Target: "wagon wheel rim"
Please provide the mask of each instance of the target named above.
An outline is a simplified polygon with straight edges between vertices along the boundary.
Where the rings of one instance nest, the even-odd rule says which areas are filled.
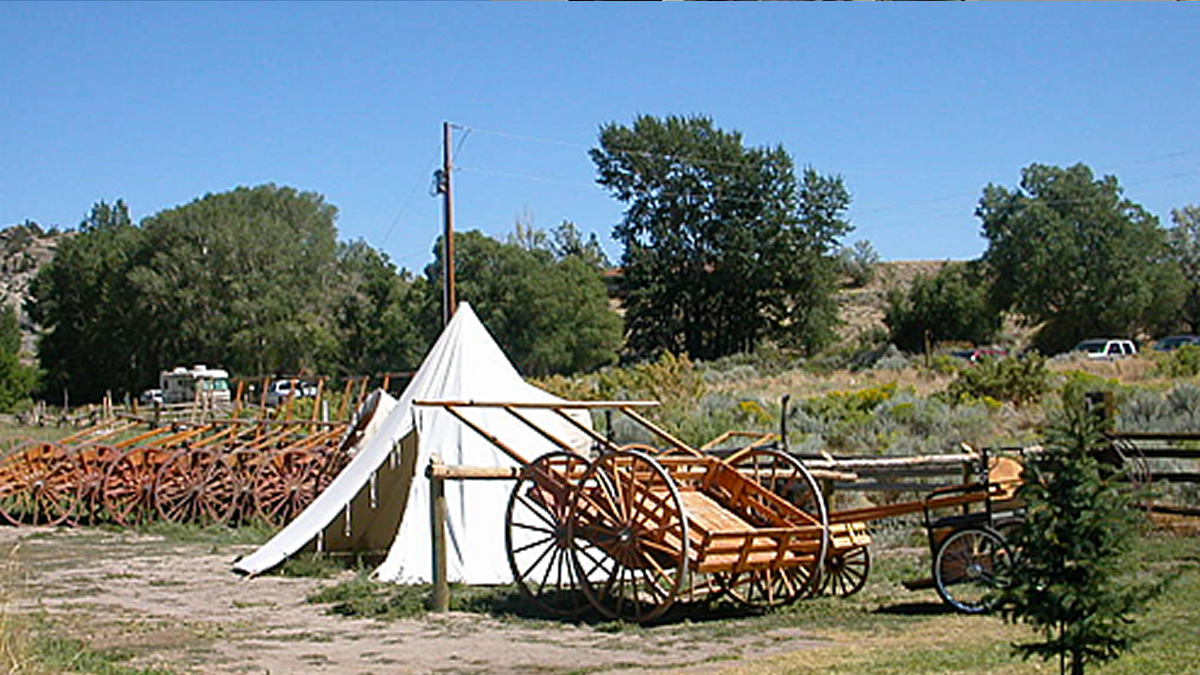
[[[505,520],[505,540],[507,557],[514,580],[523,594],[542,612],[561,617],[576,616],[588,608],[588,599],[580,593],[579,583],[567,535],[568,514],[573,487],[588,465],[587,459],[574,453],[559,451],[541,456],[525,467],[509,498]]]
[[[870,571],[870,556],[868,546],[858,546],[845,551],[832,553],[827,557],[821,580],[820,591],[823,594],[847,597],[858,592],[865,586]]]
[[[183,449],[172,454],[158,470],[153,491],[154,507],[160,518],[167,522],[182,523],[193,523],[202,525],[221,524],[227,521],[232,505],[233,497],[232,472],[217,453],[207,450]]]
[[[243,450],[229,453],[223,456],[222,461],[229,467],[232,490],[230,509],[227,522],[238,524],[252,520],[257,512],[255,492],[257,473],[261,466],[262,454],[257,452]]]
[[[603,455],[589,466],[572,495],[567,534],[577,578],[590,604],[605,616],[645,623],[662,616],[677,599],[688,577],[688,524],[681,497],[673,480],[657,461],[641,452],[622,450]]]
[[[792,456],[769,448],[750,448],[728,457],[728,463],[740,473],[799,509],[801,521],[796,524],[817,525],[819,533],[816,550],[812,553],[787,561],[785,565],[772,568],[720,574],[717,579],[724,591],[740,603],[757,607],[774,607],[788,604],[812,594],[820,582],[822,562],[826,557],[829,540],[828,516],[825,503],[818,484],[811,472]]]
[[[989,610],[994,602],[994,593],[1008,584],[1011,579],[1013,556],[1002,536],[987,527],[966,527],[955,530],[946,536],[938,546],[933,559],[933,577],[936,590],[944,602],[961,613],[976,614]]]
[[[6,483],[0,490],[0,515],[14,525],[59,525],[67,521],[74,511],[77,479],[74,462],[59,446],[42,444],[28,449],[5,462]]]
[[[256,510],[259,516],[270,525],[279,526],[287,523],[307,507],[315,497],[317,490],[317,466],[315,454],[302,450],[284,450],[267,457],[257,473],[254,490]]]
[[[110,464],[106,472],[100,497],[104,513],[120,526],[132,526],[146,521],[152,508],[154,482],[158,466],[157,457],[159,450],[146,448],[136,448],[124,453]]]
[[[101,501],[106,473],[111,463],[120,456],[120,452],[110,446],[94,446],[78,450],[74,456],[77,474],[76,495],[76,509],[72,519],[75,524],[95,524],[102,506]]]

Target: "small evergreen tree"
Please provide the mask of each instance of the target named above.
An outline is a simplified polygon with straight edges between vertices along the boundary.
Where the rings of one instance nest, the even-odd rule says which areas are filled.
[[[1160,590],[1157,585],[1128,582],[1123,574],[1135,538],[1138,516],[1128,489],[1118,484],[1116,472],[1099,462],[1092,451],[1102,443],[1102,422],[1089,407],[1081,390],[1070,386],[1063,392],[1063,405],[1047,432],[1044,452],[1027,461],[1019,495],[1026,502],[1026,520],[1012,534],[1012,543],[1018,552],[1013,584],[1000,593],[998,606],[1006,620],[1030,624],[1044,639],[1015,646],[1024,657],[1059,658],[1061,672],[1081,675],[1088,664],[1108,662],[1120,656],[1136,639],[1132,616]]]

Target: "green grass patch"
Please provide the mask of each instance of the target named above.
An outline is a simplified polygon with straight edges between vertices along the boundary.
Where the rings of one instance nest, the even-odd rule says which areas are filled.
[[[132,659],[132,654],[123,650],[101,650],[91,649],[83,640],[47,635],[43,635],[33,639],[29,644],[30,669],[19,672],[70,673],[86,673],[90,675],[172,675],[174,671],[158,667],[142,668],[128,665],[127,662]]]

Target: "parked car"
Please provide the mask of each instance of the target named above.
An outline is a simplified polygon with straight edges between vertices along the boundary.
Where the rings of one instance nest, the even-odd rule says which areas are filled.
[[[276,407],[287,402],[289,397],[297,399],[307,397],[317,397],[317,385],[297,380],[282,379],[272,382],[268,387],[265,398],[266,405]]]
[[[950,352],[951,356],[965,360],[973,364],[986,359],[999,358],[1003,358],[1008,356],[1008,351],[1001,348],[976,348],[972,349],[958,350]]]
[[[152,388],[144,391],[139,395],[138,399],[139,405],[150,406],[157,405],[163,403],[163,390],[156,388]]]
[[[1186,345],[1191,345],[1200,346],[1200,336],[1190,335],[1176,335],[1167,337],[1161,339],[1154,345],[1153,349],[1157,351],[1171,351]]]
[[[1075,346],[1071,351],[1085,353],[1088,359],[1117,359],[1137,355],[1137,347],[1133,341],[1125,339],[1100,338],[1084,340]]]

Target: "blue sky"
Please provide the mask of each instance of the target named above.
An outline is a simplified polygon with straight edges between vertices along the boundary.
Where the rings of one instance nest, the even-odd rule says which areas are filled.
[[[1063,165],[1086,162],[1099,174],[1117,174],[1128,196],[1168,223],[1170,209],[1200,202],[1200,7],[1193,3],[365,3],[2,3],[0,9],[0,227],[28,220],[74,228],[96,201],[125,199],[137,220],[212,192],[269,182],[318,192],[339,209],[340,238],[365,240],[411,271],[423,269],[441,227],[440,202],[428,193],[439,160],[442,121],[457,123],[456,225],[503,237],[520,217],[548,230],[566,219],[602,237],[614,257],[621,251],[607,237],[623,210],[596,183],[588,152],[602,123],[629,123],[636,114],[706,114],[753,145],[782,145],[800,165],[843,176],[854,198],[848,244],[866,238],[885,260],[975,258],[987,247],[972,211],[986,183],[1016,186],[1021,168],[1033,162]]]

